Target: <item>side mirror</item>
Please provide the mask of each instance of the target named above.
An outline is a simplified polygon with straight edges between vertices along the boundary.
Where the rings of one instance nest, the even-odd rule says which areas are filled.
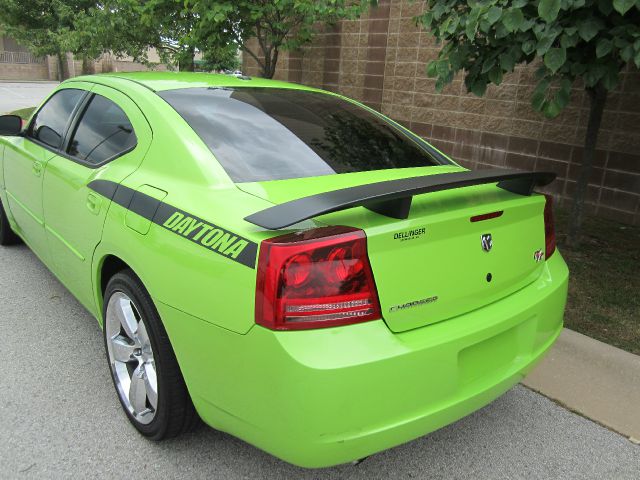
[[[16,115],[2,115],[0,118],[0,135],[12,136],[16,136],[20,134],[22,130],[22,118]]]

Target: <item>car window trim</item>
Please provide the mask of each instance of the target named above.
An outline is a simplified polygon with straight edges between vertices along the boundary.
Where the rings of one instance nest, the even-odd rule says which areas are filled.
[[[77,157],[71,155],[63,151],[56,152],[56,154],[61,157],[74,162],[91,169],[96,169],[101,167],[131,152],[138,146],[136,136],[136,143],[129,148],[111,157],[110,157],[99,163],[94,163],[88,162]]]
[[[74,107],[63,131],[61,143],[64,144],[69,128],[76,116],[79,108],[84,102],[91,92],[80,88],[61,88],[48,98],[46,102],[42,104],[35,114],[31,117],[30,121],[25,130],[24,138],[49,151],[56,154],[60,151],[60,147],[56,148],[49,145],[41,141],[30,135],[31,129],[38,115],[54,96],[60,92],[67,90],[78,90],[83,92],[82,96]]]
[[[88,92],[88,95],[84,96],[79,103],[77,108],[72,112],[71,119],[60,146],[60,150],[65,153],[66,153],[68,146],[78,124],[83,115],[91,101],[95,97],[95,93],[91,92]]]
[[[72,112],[65,128],[65,131],[62,137],[61,148],[56,149],[32,137],[25,134],[25,138],[53,153],[58,156],[74,162],[91,169],[96,169],[101,167],[134,150],[138,145],[138,138],[132,123],[133,134],[136,136],[136,142],[129,148],[113,156],[106,159],[99,163],[92,163],[71,155],[67,153],[67,149],[72,137],[72,132],[74,132],[91,101],[98,94],[84,89],[85,93]],[[129,117],[119,104],[113,100],[101,95],[108,100],[112,102],[121,109],[129,121]],[[31,126],[31,122],[35,121],[35,114],[26,130],[27,132]],[[83,90],[74,88],[62,89],[57,91],[76,89],[74,90]],[[40,107],[39,112],[46,103]]]
[[[101,167],[134,150],[138,144],[138,138],[132,123],[125,111],[117,102],[103,95],[91,91],[90,94],[83,104],[82,108],[77,111],[75,116],[63,143],[63,148],[59,155],[62,157],[75,162],[86,167],[94,169]],[[98,163],[92,163],[69,154],[67,151],[72,138],[75,134],[76,130],[93,99],[98,95],[111,102],[119,108],[131,124],[132,132],[134,134],[136,141],[131,147]]]

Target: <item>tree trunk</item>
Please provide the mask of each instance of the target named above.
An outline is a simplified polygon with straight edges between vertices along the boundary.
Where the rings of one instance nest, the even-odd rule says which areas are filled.
[[[263,78],[270,79],[273,77],[273,73],[274,73],[271,67],[271,59],[270,52],[264,52],[263,50],[264,56],[264,62],[262,76]]]
[[[65,54],[63,53],[59,53],[57,54],[58,64],[58,79],[61,83],[64,79],[64,72]]]
[[[567,244],[572,247],[577,247],[580,242],[581,227],[584,215],[584,205],[593,164],[599,131],[607,96],[607,90],[599,83],[594,87],[586,90],[590,98],[590,109],[587,129],[585,137],[582,163],[576,187],[575,195],[570,218],[567,240]]]
[[[179,71],[192,72],[195,70],[195,63],[194,59],[195,55],[195,47],[188,47],[185,51],[181,52],[179,57],[178,64]]]
[[[83,55],[82,60],[82,74],[86,75],[95,73],[94,70],[93,60]]]
[[[270,52],[265,52],[265,60],[262,74],[263,78],[272,79],[275,73],[278,57],[278,53],[279,55],[278,49],[274,47]]]

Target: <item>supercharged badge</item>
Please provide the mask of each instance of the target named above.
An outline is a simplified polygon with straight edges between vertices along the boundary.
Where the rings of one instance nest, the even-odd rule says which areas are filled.
[[[432,303],[438,300],[438,295],[414,301],[403,304],[392,306],[389,310],[391,313],[399,311],[410,308]]]

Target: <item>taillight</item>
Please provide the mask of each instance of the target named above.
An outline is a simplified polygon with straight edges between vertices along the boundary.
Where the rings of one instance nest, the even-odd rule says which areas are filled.
[[[545,194],[546,201],[544,211],[545,244],[545,256],[547,260],[555,252],[556,246],[555,229],[553,211],[553,198],[550,194]]]
[[[288,234],[265,240],[261,244],[258,266],[256,294],[256,323],[274,330],[294,330],[329,327],[357,323],[381,318],[379,303],[367,252],[366,236],[362,230],[348,227],[324,227],[297,233]]]

